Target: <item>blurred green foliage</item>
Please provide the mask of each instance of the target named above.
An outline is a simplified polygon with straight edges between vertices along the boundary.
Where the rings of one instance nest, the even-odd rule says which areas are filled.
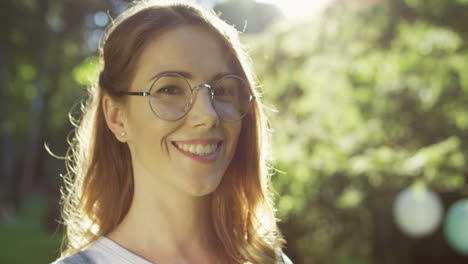
[[[68,146],[66,137],[72,128],[68,114],[73,109],[72,113],[75,118],[79,112],[78,106],[85,93],[86,85],[97,76],[96,44],[88,45],[94,32],[102,33],[102,26],[96,25],[94,19],[97,12],[107,9],[114,18],[120,10],[118,6],[105,1],[17,0],[0,1],[0,175],[0,263],[50,263],[59,256],[62,233],[58,225],[60,221],[59,206],[59,190],[62,180],[59,175],[65,173],[64,161],[52,157],[43,146],[47,143],[53,153],[63,157]]]
[[[468,112],[468,85],[467,81],[468,53],[464,30],[451,24],[445,25],[437,19],[427,19],[434,9],[418,14],[428,8],[425,1],[387,1],[371,7],[351,11],[345,6],[332,8],[320,17],[291,25],[281,25],[261,35],[247,38],[267,104],[278,111],[270,113],[271,126],[274,130],[274,153],[278,170],[274,180],[278,195],[279,213],[288,244],[287,252],[302,263],[413,263],[408,249],[414,241],[402,238],[393,223],[392,204],[398,192],[414,182],[422,182],[441,194],[452,193],[467,196]],[[445,1],[434,1],[451,11]],[[466,22],[468,17],[457,17]]]
[[[50,263],[56,259],[59,255],[59,250],[62,239],[62,233],[58,229],[51,233],[45,231],[41,220],[45,218],[45,214],[46,202],[47,197],[43,194],[37,193],[33,193],[27,197],[24,207],[18,213],[15,217],[14,221],[8,224],[4,224],[0,225],[0,263],[18,264],[23,263]]]
[[[278,193],[277,202],[281,228],[288,242],[285,252],[297,263],[367,264],[464,263],[467,259],[454,253],[443,240],[441,228],[429,238],[414,240],[403,236],[393,223],[392,204],[398,192],[415,182],[425,184],[441,195],[445,208],[468,194],[467,182],[468,132],[468,16],[468,1],[422,0],[338,1],[319,17],[292,23],[281,23],[260,34],[244,36],[263,90],[263,99],[267,106],[278,110],[269,112],[273,134],[273,150],[278,171],[272,179]],[[59,233],[54,233],[58,219],[59,173],[64,173],[63,161],[54,159],[42,148],[45,141],[57,155],[63,155],[67,147],[66,136],[71,129],[67,114],[81,100],[87,85],[97,78],[99,66],[95,50],[102,27],[92,21],[97,12],[107,9],[114,18],[124,6],[116,1],[99,1],[20,0],[0,2],[0,58],[8,63],[0,63],[0,163],[0,206],[12,204],[18,209],[15,225],[0,223],[0,263],[47,263],[55,257],[60,244]],[[43,194],[29,196],[31,189]],[[71,112],[76,117],[77,107]]]

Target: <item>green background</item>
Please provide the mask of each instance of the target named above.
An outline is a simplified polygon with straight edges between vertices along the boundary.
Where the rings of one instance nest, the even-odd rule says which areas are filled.
[[[468,1],[430,0],[344,1],[334,1],[321,15],[294,21],[281,19],[279,10],[265,4],[250,1],[228,2],[217,5],[226,20],[243,30],[242,20],[248,22],[242,40],[251,56],[258,78],[272,129],[273,157],[272,162],[277,170],[272,177],[281,228],[288,242],[285,251],[295,263],[314,263],[353,264],[466,263],[468,258],[452,250],[444,239],[442,224],[431,235],[417,239],[408,237],[399,231],[393,220],[392,205],[398,193],[412,184],[420,184],[435,191],[441,197],[445,212],[457,201],[468,196],[467,178],[468,134]],[[124,3],[116,1],[7,0],[0,3],[0,117],[0,170],[0,263],[48,263],[57,257],[61,241],[59,203],[61,180],[59,174],[66,173],[62,160],[51,157],[44,148],[44,142],[56,155],[63,156],[67,148],[67,136],[72,127],[68,119],[68,111],[76,118],[79,114],[79,101],[85,94],[86,85],[96,78],[99,67],[96,56],[96,49],[104,28],[95,18],[96,14],[107,10],[113,18],[126,7]],[[258,19],[259,13],[251,10],[263,10],[264,20]]]

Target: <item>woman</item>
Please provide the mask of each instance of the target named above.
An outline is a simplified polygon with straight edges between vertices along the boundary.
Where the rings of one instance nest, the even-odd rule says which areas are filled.
[[[156,263],[291,263],[281,251],[284,242],[277,227],[269,189],[266,158],[265,118],[253,84],[251,71],[247,64],[235,31],[212,13],[196,5],[172,2],[164,4],[143,2],[124,12],[110,27],[100,51],[103,66],[98,85],[91,90],[70,149],[68,168],[70,172],[66,179],[68,192],[64,196],[63,216],[67,230],[67,245],[57,263]]]

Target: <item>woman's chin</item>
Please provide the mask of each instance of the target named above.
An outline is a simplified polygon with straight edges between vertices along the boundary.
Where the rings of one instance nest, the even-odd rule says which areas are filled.
[[[214,192],[218,187],[220,183],[220,180],[216,180],[214,181],[209,181],[202,183],[203,182],[199,182],[189,185],[191,186],[186,186],[185,190],[189,195],[197,197],[200,197],[208,195]]]

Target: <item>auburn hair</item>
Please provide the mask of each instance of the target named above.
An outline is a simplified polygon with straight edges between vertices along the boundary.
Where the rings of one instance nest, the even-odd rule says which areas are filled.
[[[138,58],[151,38],[181,25],[194,25],[206,28],[216,35],[226,48],[230,55],[230,66],[249,83],[252,94],[258,95],[252,71],[246,54],[240,44],[237,31],[220,19],[211,11],[192,3],[171,1],[167,2],[141,1],[117,17],[108,28],[104,39],[100,46],[99,53],[103,67],[98,83],[89,87],[87,98],[83,101],[81,118],[75,122],[75,129],[70,141],[70,145],[66,158],[67,173],[64,177],[65,189],[62,193],[62,215],[66,229],[66,235],[62,248],[62,257],[70,255],[84,248],[101,236],[105,236],[118,226],[128,212],[133,198],[134,184],[131,155],[127,144],[119,142],[108,127],[105,121],[102,104],[103,95],[117,96],[116,92],[128,90],[135,72]],[[244,117],[235,154],[218,188],[211,194],[210,217],[214,232],[227,263],[277,263],[284,240],[277,226],[270,186],[270,178],[268,162],[269,142],[267,135],[267,122],[261,102],[258,97],[253,101],[251,111]]]

